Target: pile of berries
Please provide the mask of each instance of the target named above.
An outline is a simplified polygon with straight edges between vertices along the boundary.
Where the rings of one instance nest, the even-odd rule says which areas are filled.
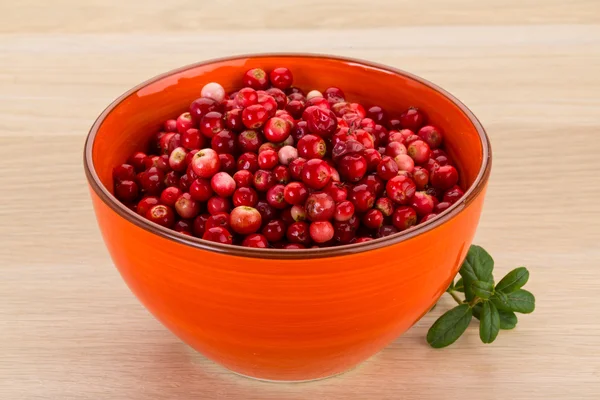
[[[404,231],[433,218],[463,196],[457,170],[442,147],[444,136],[439,128],[428,123],[424,111],[411,107],[392,119],[380,106],[365,107],[358,103],[346,101],[343,91],[336,87],[306,92],[294,86],[292,72],[286,68],[277,68],[268,73],[257,67],[246,72],[242,79],[244,87],[228,95],[219,83],[208,83],[201,89],[201,97],[192,102],[189,111],[165,122],[162,130],[154,135],[146,152],[133,153],[127,162],[113,169],[114,195],[133,210],[153,222],[181,233],[216,242],[250,247],[296,249],[358,243]]]

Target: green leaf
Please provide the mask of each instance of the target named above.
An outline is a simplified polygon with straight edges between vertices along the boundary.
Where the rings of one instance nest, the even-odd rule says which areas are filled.
[[[492,343],[496,338],[499,332],[500,328],[500,318],[498,310],[492,302],[487,301],[483,303],[480,319],[480,325],[479,329],[480,337],[483,343]]]
[[[529,271],[524,267],[519,267],[509,272],[496,286],[496,291],[501,291],[506,294],[511,293],[519,289],[524,286],[527,282],[529,278]]]
[[[474,317],[478,319],[480,319],[480,315],[482,310],[482,303],[479,303],[474,306],[473,305],[472,312]]]
[[[455,284],[454,289],[455,291],[460,292],[464,292],[464,284],[462,276]]]
[[[492,274],[494,262],[491,256],[482,248],[476,245],[472,245],[469,250],[459,272],[462,277],[464,282],[465,296],[467,301],[472,301],[474,294],[471,288],[471,284],[476,281],[493,282],[493,278]]]
[[[462,304],[446,312],[432,325],[427,334],[427,341],[431,347],[438,348],[445,347],[455,342],[464,332],[467,328],[472,318],[472,309],[466,304]]]
[[[505,311],[499,310],[500,322],[500,329],[507,330],[513,329],[516,325],[518,321],[517,317],[514,312],[510,311]]]
[[[501,292],[497,292],[490,298],[499,310],[523,313],[530,313],[534,311],[535,307],[535,298],[531,293],[523,289],[519,289],[511,293],[507,294]]]
[[[473,294],[482,299],[487,300],[493,295],[494,291],[494,284],[490,282],[474,281],[471,285],[471,287]]]

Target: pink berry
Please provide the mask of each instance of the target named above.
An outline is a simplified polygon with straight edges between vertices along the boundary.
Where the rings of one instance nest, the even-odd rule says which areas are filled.
[[[397,208],[394,212],[392,218],[392,223],[399,231],[403,231],[415,225],[417,221],[417,215],[416,211],[412,208],[407,206],[403,206]]]
[[[280,67],[274,69],[269,75],[272,86],[281,90],[286,90],[284,89],[290,88],[293,82],[293,76],[290,70],[284,67]]]
[[[290,165],[288,164],[297,158],[298,158],[298,150],[294,147],[290,145],[286,145],[279,149],[278,154],[278,159],[280,164],[285,165]]]
[[[171,228],[175,221],[175,216],[173,211],[170,207],[163,205],[155,205],[146,212],[145,217],[149,220],[164,227]]]
[[[199,214],[200,210],[200,203],[192,199],[191,195],[188,193],[182,193],[176,202],[174,206],[177,213],[183,218],[188,219],[195,218]]]
[[[414,167],[413,171],[412,172],[414,181],[418,190],[425,190],[425,189],[429,182],[429,173],[425,168],[416,166],[418,167]]]
[[[407,150],[408,155],[413,159],[416,164],[424,164],[429,159],[431,155],[431,151],[428,145],[424,141],[420,140],[416,140],[408,145]]]
[[[332,219],[334,215],[335,211],[335,203],[332,197],[327,194],[322,192],[310,194],[307,199],[305,205],[308,217],[312,221],[326,221]]]
[[[254,233],[260,229],[262,221],[260,212],[253,207],[243,206],[238,206],[231,211],[230,218],[230,225],[232,230],[239,234],[247,235],[253,233]]]
[[[223,87],[218,83],[214,82],[210,82],[204,86],[201,90],[201,96],[207,98],[211,98],[219,103],[223,101],[225,97],[225,91]]]
[[[220,160],[218,154],[214,150],[210,149],[202,149],[195,154],[191,164],[193,170],[199,177],[204,178],[210,178],[218,172],[220,168]]]
[[[408,204],[414,195],[416,191],[416,186],[414,182],[410,178],[403,176],[396,176],[388,181],[386,185],[386,189],[387,195],[390,199],[396,203],[401,204]]]
[[[409,155],[405,154],[400,154],[395,157],[394,160],[398,167],[399,171],[404,171],[409,172],[409,173],[413,171],[415,162],[414,161]]]
[[[226,172],[217,172],[211,179],[211,186],[214,191],[218,196],[223,197],[228,197],[232,196],[236,188],[236,184],[234,179]]]
[[[307,219],[307,215],[306,211],[304,207],[299,205],[295,205],[291,207],[290,212],[291,217],[295,222],[299,221],[303,221]]]
[[[332,224],[328,221],[319,221],[311,223],[309,228],[310,236],[313,241],[317,243],[324,243],[329,241],[333,238],[334,234],[334,229]]]

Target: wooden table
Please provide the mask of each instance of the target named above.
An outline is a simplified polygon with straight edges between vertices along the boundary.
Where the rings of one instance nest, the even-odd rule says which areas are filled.
[[[529,0],[444,1],[345,0],[334,7],[318,0],[186,1],[31,0],[0,4],[0,380],[0,399],[398,399],[600,399],[600,3],[596,0]],[[427,347],[423,336],[435,318],[452,304],[445,296],[436,309],[388,348],[358,368],[339,377],[308,384],[268,384],[237,377],[190,350],[150,316],[126,288],[105,251],[91,209],[81,162],[84,138],[94,119],[112,99],[139,82],[171,68],[214,57],[259,51],[311,51],[358,57],[405,69],[436,82],[463,100],[480,118],[492,138],[495,159],[487,201],[475,241],[493,252],[499,274],[519,265],[529,266],[532,275],[528,288],[537,295],[537,312],[522,317],[516,330],[502,333],[493,345],[481,345],[475,327],[451,348],[437,351]]]

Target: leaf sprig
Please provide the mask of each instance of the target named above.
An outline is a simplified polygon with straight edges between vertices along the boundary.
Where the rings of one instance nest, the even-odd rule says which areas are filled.
[[[461,277],[450,285],[447,291],[459,305],[445,313],[432,325],[427,334],[427,341],[433,348],[443,348],[453,343],[465,332],[473,317],[479,320],[479,335],[483,343],[492,343],[498,335],[499,331],[513,329],[518,321],[516,313],[532,313],[535,308],[535,298],[529,291],[521,289],[527,282],[529,278],[529,271],[524,267],[519,267],[511,271],[496,284],[494,283],[493,272],[494,262],[491,256],[480,246],[472,245],[469,250],[459,272]],[[464,292],[464,300],[459,294]]]

